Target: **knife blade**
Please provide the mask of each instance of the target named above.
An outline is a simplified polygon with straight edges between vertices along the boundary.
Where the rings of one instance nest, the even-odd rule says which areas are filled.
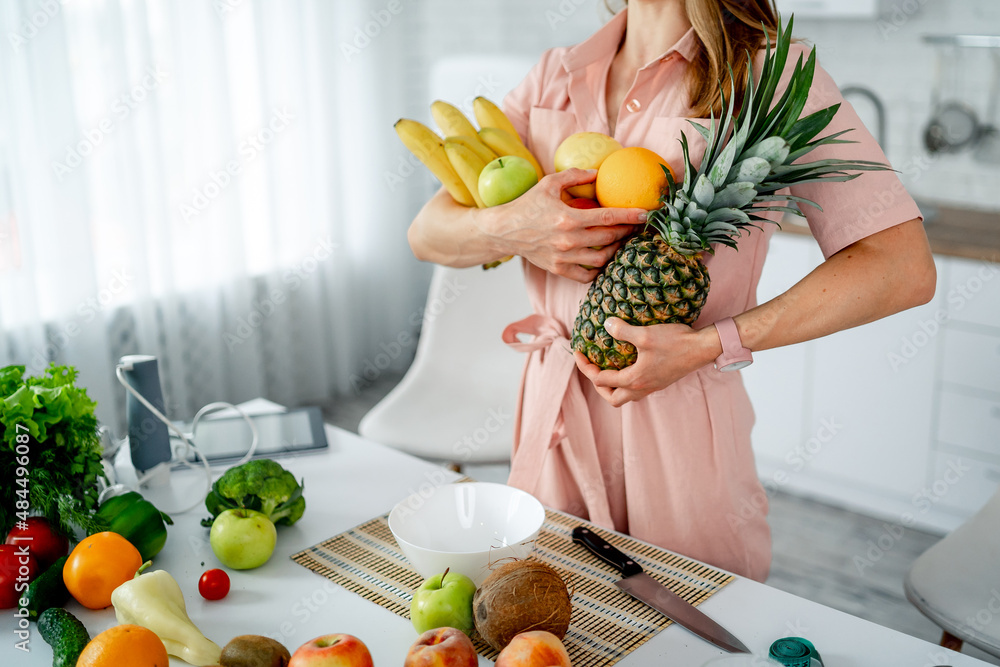
[[[599,558],[618,570],[624,578],[614,583],[630,595],[657,610],[674,622],[715,645],[731,653],[750,653],[749,649],[732,634],[708,616],[646,573],[638,563],[584,526],[576,526],[572,532],[572,539],[585,547]]]

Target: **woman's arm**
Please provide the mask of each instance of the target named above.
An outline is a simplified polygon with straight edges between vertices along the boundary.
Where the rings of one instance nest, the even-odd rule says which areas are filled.
[[[734,318],[744,346],[755,352],[814,339],[845,329],[861,325],[928,302],[935,293],[936,269],[921,221],[914,219],[864,238],[834,254],[785,293]],[[593,382],[602,396],[615,406],[639,399],[714,361],[723,351],[714,325],[695,330],[686,325],[670,324],[641,327],[628,325],[618,318],[609,318],[604,326],[613,337],[633,343],[639,352],[636,364],[620,371],[602,371],[579,352],[575,353],[578,368]]]
[[[580,265],[602,267],[612,258],[622,239],[634,231],[634,226],[645,222],[646,211],[639,209],[576,209],[566,205],[562,198],[564,189],[580,184],[594,182],[596,170],[571,169],[547,176],[522,196],[504,205],[481,209],[459,206],[442,188],[420,211],[408,230],[408,241],[417,259],[455,267],[467,267],[492,261],[511,255],[521,256],[537,266],[558,275],[582,282],[589,282],[599,273],[599,269],[587,269]]]

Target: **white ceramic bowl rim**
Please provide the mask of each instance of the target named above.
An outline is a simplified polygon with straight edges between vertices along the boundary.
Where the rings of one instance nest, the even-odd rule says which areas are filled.
[[[522,502],[528,503],[529,511],[539,513],[540,519],[531,528],[527,528],[524,535],[514,539],[509,539],[507,546],[517,545],[536,540],[545,516],[545,510],[539,501],[532,495],[522,490],[503,484],[488,482],[455,482],[433,488],[435,493],[447,488],[460,485],[465,486],[490,487],[502,489],[514,496],[521,498]],[[472,555],[481,553],[490,549],[454,550],[445,551],[420,545],[401,536],[398,531],[399,515],[403,509],[417,499],[425,498],[425,494],[418,491],[411,494],[399,502],[390,513],[388,519],[388,525],[395,539],[417,549],[439,554]]]

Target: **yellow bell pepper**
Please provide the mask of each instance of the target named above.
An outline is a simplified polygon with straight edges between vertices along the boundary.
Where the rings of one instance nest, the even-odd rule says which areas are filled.
[[[164,643],[167,653],[198,667],[218,664],[221,654],[221,647],[206,638],[188,617],[182,591],[176,581],[168,572],[161,570],[142,574],[148,562],[136,574],[134,578],[118,586],[112,593],[111,600],[119,623],[140,625],[154,632]]]

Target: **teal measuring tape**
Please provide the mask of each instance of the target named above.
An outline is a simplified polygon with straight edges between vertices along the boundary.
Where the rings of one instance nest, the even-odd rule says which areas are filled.
[[[795,637],[780,638],[771,644],[769,651],[769,657],[787,667],[810,667],[813,659],[822,667],[822,661],[820,655],[811,642],[803,638]]]

